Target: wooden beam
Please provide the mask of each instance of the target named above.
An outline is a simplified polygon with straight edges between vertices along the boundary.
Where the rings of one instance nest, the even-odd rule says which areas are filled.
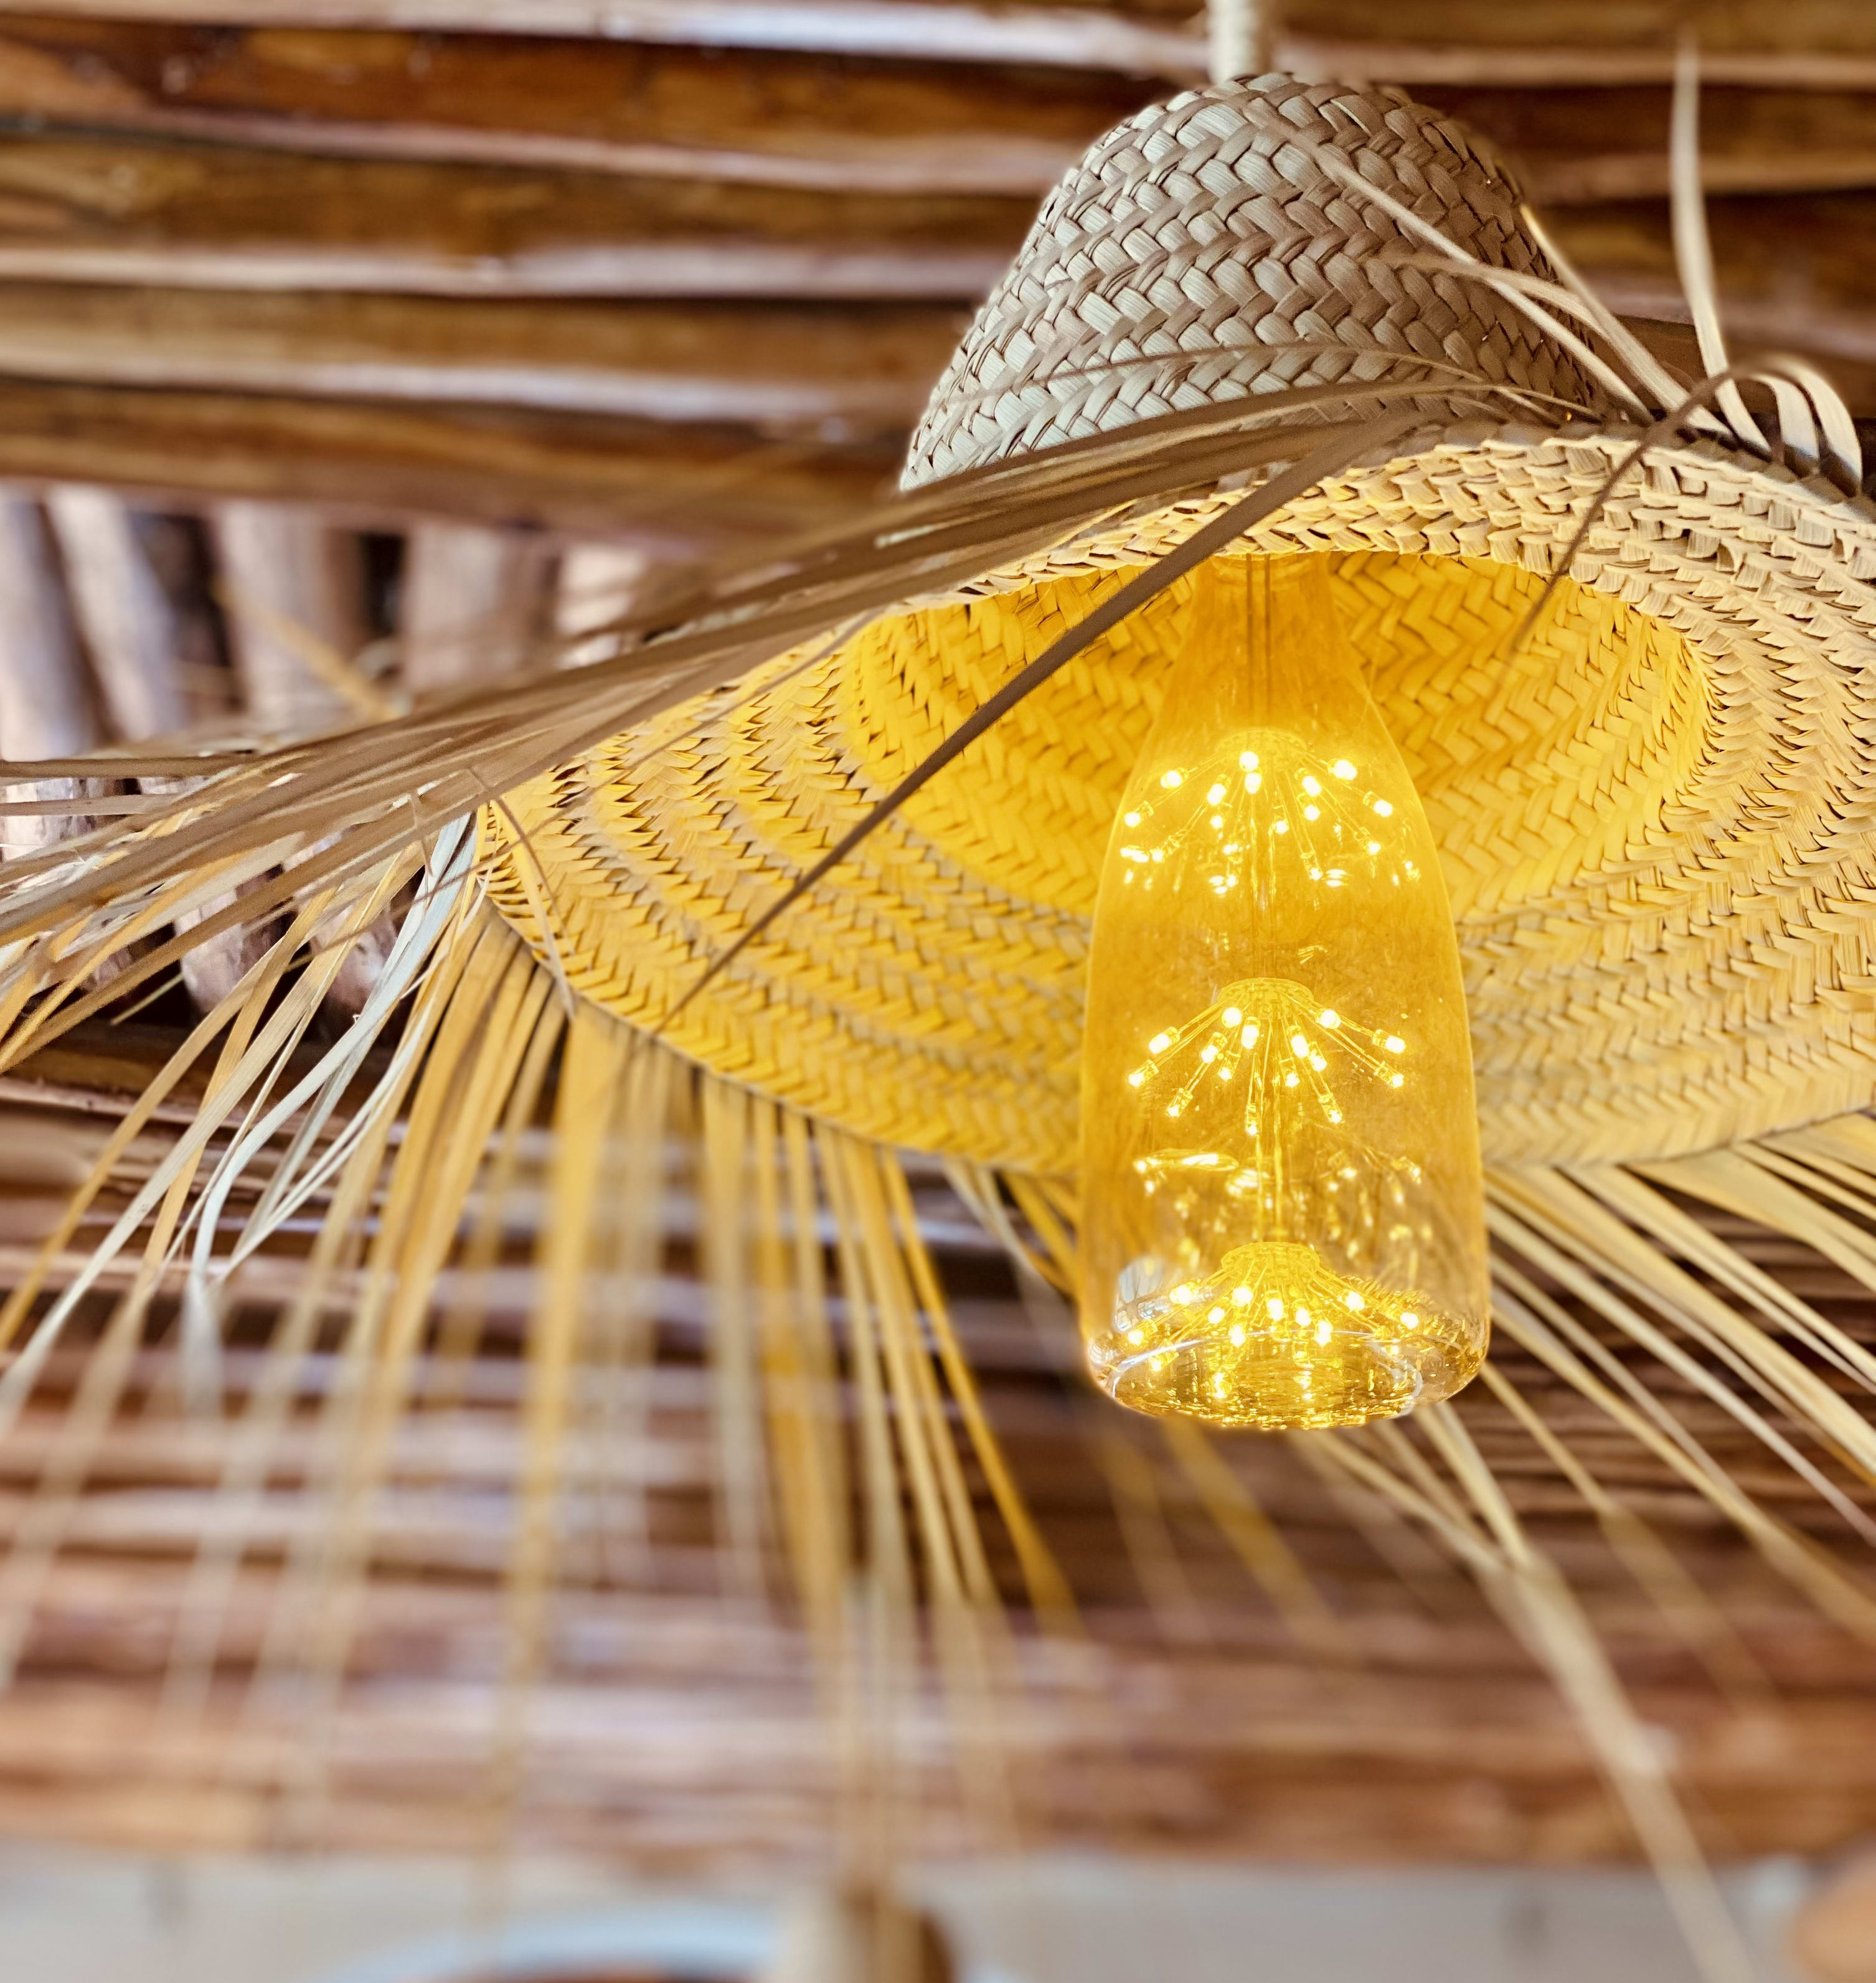
[[[69,485],[52,491],[47,503],[77,621],[88,650],[112,739],[129,742],[179,734],[188,727],[196,711],[186,671],[186,638],[177,611],[146,548],[136,514],[116,493]]]
[[[0,135],[0,279],[247,289],[393,291],[440,296],[729,296],[928,299],[974,303],[999,276],[1028,228],[1034,204],[1029,196],[880,194],[517,167],[333,158],[212,144]]]
[[[357,713],[325,678],[309,650],[319,650],[349,664],[368,643],[362,557],[355,535],[334,528],[292,505],[242,503],[224,505],[214,518],[222,600],[249,724],[265,734],[292,734],[323,728]]]
[[[555,629],[563,637],[587,636],[567,656],[570,664],[605,658],[614,651],[616,644],[600,630],[628,614],[650,570],[651,561],[641,552],[610,545],[585,543],[570,546],[561,559],[555,604]]]
[[[98,384],[466,403],[640,416],[676,423],[724,421],[783,427],[900,433],[911,426],[967,319],[961,311],[926,306],[850,306],[559,303],[405,297],[21,285],[0,291],[0,376]]]
[[[1850,194],[1722,198],[1708,202],[1708,220],[1725,325],[1742,345],[1794,350],[1841,371],[1840,384],[1859,415],[1876,410],[1876,202]],[[1639,317],[1685,319],[1666,206],[1650,202],[1563,208],[1553,216],[1559,245],[1619,311]]]
[[[14,496],[0,499],[0,757],[13,758],[70,755],[92,749],[102,737],[45,519],[37,505]]]
[[[681,556],[832,520],[891,486],[903,443],[897,435],[783,442],[746,428],[706,424],[676,430],[655,422],[461,406],[426,406],[232,393],[129,390],[0,379],[0,481],[45,487],[77,480],[125,488],[155,506],[201,510],[224,499],[287,500],[363,527],[398,529],[423,515],[544,530],[560,537],[622,543],[661,557]]]
[[[863,192],[1005,194],[1033,201],[1091,139],[1153,94],[1148,84],[1068,70],[958,66],[473,35],[436,37],[328,30],[242,30],[27,15],[0,19],[0,112],[39,131],[75,126],[383,159],[473,161],[587,177],[625,173]],[[1289,65],[1411,82],[1522,156],[1537,195],[1553,201],[1664,191],[1666,98],[1663,50],[1591,48],[1539,55],[1556,72],[1517,83],[1502,72],[1533,59],[1495,38],[1488,46],[1296,42]],[[1810,87],[1765,88],[1779,65],[1729,60],[1708,42],[1707,178],[1713,190],[1789,190],[1868,182],[1872,143],[1854,67],[1834,53]],[[45,223],[29,180],[15,189],[26,218],[13,229],[16,254]],[[547,279],[545,262],[492,278]],[[189,199],[228,196],[197,174]],[[621,237],[648,267],[636,223]],[[132,200],[120,232],[133,235],[142,202]],[[577,279],[570,253],[552,280]],[[1734,82],[1715,84],[1715,61]]]
[[[1448,42],[1339,39],[1299,34],[1279,38],[1275,58],[1282,70],[1306,81],[1408,87],[1480,85],[1531,89],[1584,86],[1621,88],[1668,83],[1674,75],[1676,57],[1671,35],[1654,47],[1612,45],[1593,40],[1543,45],[1508,45],[1491,39]],[[1838,54],[1768,35],[1761,45],[1706,50],[1700,71],[1707,83],[1816,91],[1876,90],[1876,52],[1861,46]],[[1776,19],[1776,10],[1764,10],[1754,19]],[[1506,8],[1500,18],[1514,19],[1522,10]]]
[[[1180,0],[1150,0],[1129,8],[1083,0],[1002,7],[958,4],[957,0],[293,0],[284,8],[275,0],[40,0],[37,12],[48,16],[252,26],[550,36],[978,62],[1058,64],[1195,80],[1206,72],[1206,42],[1189,27]]]
[[[1778,5],[1739,6],[1734,0],[1522,0],[1514,6],[1496,0],[1284,0],[1276,51],[1276,66],[1309,79],[1523,88],[1657,84],[1672,79],[1680,35],[1690,30],[1698,39],[1702,74],[1707,82],[1837,92],[1876,86],[1876,12],[1854,0],[1784,0]]]
[[[11,14],[0,18],[0,115],[35,130],[64,126],[204,138],[317,153],[466,161],[588,172],[660,174],[846,190],[1040,195],[1091,139],[1156,93],[1151,83],[1105,74],[974,63],[966,68],[759,50],[738,52],[471,34],[434,36],[276,28],[249,30]]]
[[[328,654],[343,667],[366,643],[363,561],[356,538],[296,507],[239,502],[223,506],[213,517],[220,598],[241,687],[246,729],[270,735],[293,735],[329,727],[357,713],[322,675],[318,656]],[[220,1002],[263,953],[275,932],[271,923],[227,931],[194,947],[180,962],[182,981],[199,1009],[208,1011]],[[179,930],[226,905],[226,897],[206,902],[197,915],[177,921]],[[361,987],[348,983],[344,1002],[355,1008],[362,1000]],[[361,954],[360,968],[368,979],[374,957]]]
[[[506,34],[982,62],[1029,62],[1118,70],[1189,81],[1206,72],[1206,44],[1179,0],[1137,0],[1127,7],[1072,0],[998,8],[946,0],[38,0],[41,16],[260,27]],[[1332,79],[1511,84],[1658,82],[1671,74],[1675,45],[1684,27],[1697,32],[1710,79],[1841,90],[1876,79],[1876,18],[1853,0],[1787,0],[1781,6],[1741,8],[1734,0],[1524,0],[1515,8],[1496,0],[1286,0],[1272,51],[1278,67]]]
[[[0,758],[22,759],[82,754],[102,741],[101,729],[45,516],[37,503],[15,494],[0,493]],[[0,821],[0,845],[24,851],[81,830],[89,822],[68,818],[26,817]],[[45,787],[7,792],[8,798],[48,797]],[[55,795],[67,798],[77,788],[75,781],[61,781]]]
[[[1416,93],[1494,141],[1517,163],[1529,195],[1544,206],[1667,196],[1670,92],[1657,85],[1620,89],[1572,87],[1540,90],[1430,85]],[[1850,92],[1720,86],[1704,90],[1701,106],[1701,175],[1707,195],[1801,192],[1876,186],[1876,109],[1868,95]]]
[[[555,560],[538,534],[492,531],[473,525],[429,523],[420,524],[406,540],[398,635],[400,680],[416,693],[500,676],[527,664],[549,628]]]

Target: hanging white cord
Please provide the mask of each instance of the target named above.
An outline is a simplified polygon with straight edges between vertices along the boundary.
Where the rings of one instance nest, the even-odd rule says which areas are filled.
[[[1271,64],[1277,0],[1208,0],[1210,81],[1216,85],[1266,72]]]

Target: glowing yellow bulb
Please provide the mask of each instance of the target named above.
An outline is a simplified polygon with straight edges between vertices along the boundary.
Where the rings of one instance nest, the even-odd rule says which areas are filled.
[[[1474,1373],[1484,1350],[1486,1302],[1482,1197],[1458,951],[1430,831],[1410,781],[1335,624],[1324,560],[1216,559],[1195,575],[1189,651],[1165,658],[1162,714],[1129,782],[1096,907],[1083,1062],[1083,1319],[1093,1371],[1117,1399],[1140,1410],[1273,1429],[1359,1423],[1450,1395]],[[1385,854],[1373,821],[1393,821]]]

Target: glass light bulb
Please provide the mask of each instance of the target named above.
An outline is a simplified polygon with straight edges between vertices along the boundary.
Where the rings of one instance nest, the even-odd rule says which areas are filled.
[[[1458,945],[1433,839],[1417,795],[1338,626],[1323,558],[1214,559],[1198,573],[1191,647],[1173,660],[1162,710],[1129,784],[1103,867],[1095,918],[1082,1075],[1083,1325],[1092,1369],[1116,1400],[1140,1410],[1273,1430],[1359,1424],[1450,1396],[1476,1374],[1487,1342],[1487,1280],[1477,1125]]]

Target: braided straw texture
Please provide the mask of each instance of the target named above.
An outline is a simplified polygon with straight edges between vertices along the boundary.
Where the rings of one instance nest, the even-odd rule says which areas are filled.
[[[1444,855],[1466,965],[1486,1150],[1499,1163],[1660,1158],[1864,1105],[1876,1076],[1876,981],[1871,957],[1876,778],[1876,513],[1828,488],[1697,445],[1663,451],[1607,511],[1536,636],[1514,654],[1510,639],[1625,442],[1617,436],[1460,433],[1333,480],[1252,533],[1247,550],[1334,551],[1339,608],[1423,795]],[[1112,817],[1180,641],[1188,591],[1177,585],[1028,699],[669,1025],[670,1042],[709,1066],[871,1136],[1048,1172],[1072,1169],[1082,974],[1094,887]],[[533,898],[551,903],[552,950],[577,988],[653,1026],[763,907],[977,704],[1140,561],[1182,537],[1208,505],[1191,504],[988,581],[981,597],[922,606],[762,693],[758,683],[684,708],[520,791],[484,827],[494,898],[547,955]]]
[[[1191,92],[1142,112],[1102,138],[1049,196],[1011,271],[991,295],[938,386],[913,442],[903,480],[905,487],[1189,407],[1296,386],[1399,377],[1389,359],[1410,353],[1598,411],[1598,400],[1576,366],[1526,317],[1474,278],[1410,265],[1430,259],[1429,242],[1348,189],[1323,161],[1330,153],[1480,263],[1553,279],[1521,221],[1517,183],[1489,148],[1460,125],[1388,89],[1311,85],[1276,76]]]
[[[1829,487],[1704,443],[1660,446],[1622,480],[1534,637],[1514,652],[1512,636],[1634,438],[1633,431],[1453,422],[1449,411],[1425,433],[1322,484],[1249,533],[1245,552],[1330,553],[1341,611],[1422,792],[1442,847],[1465,961],[1486,1155],[1497,1164],[1660,1159],[1867,1105],[1876,1078],[1876,976],[1868,934],[1876,894],[1876,511]],[[483,820],[485,865],[494,901],[573,985],[711,1068],[870,1137],[1048,1173],[1072,1171],[1087,925],[1109,824],[1182,640],[1188,591],[1176,585],[1028,698],[681,1011],[707,964],[967,714],[1119,580],[1217,511],[1222,494],[1104,530],[871,627],[826,659],[807,649],[526,786]],[[1326,142],[1485,259],[1539,268],[1503,176],[1461,131],[1394,95],[1266,82],[1186,95],[1112,133],[1063,184],[935,396],[908,470],[913,481],[1192,403],[1356,370],[1393,349],[1430,350],[1577,400],[1582,382],[1480,286],[1399,268],[1393,236],[1317,169]]]

